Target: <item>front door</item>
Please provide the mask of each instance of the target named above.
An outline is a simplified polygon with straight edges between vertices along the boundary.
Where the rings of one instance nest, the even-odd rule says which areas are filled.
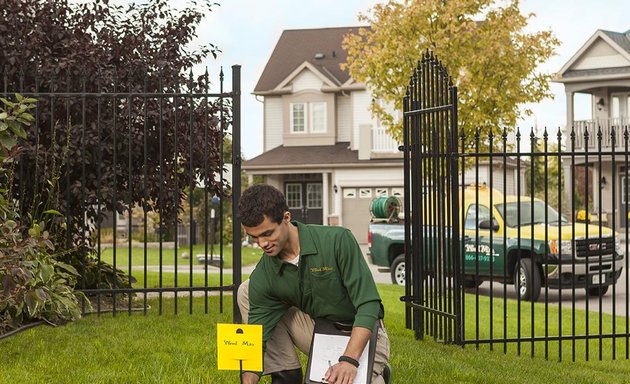
[[[294,220],[309,224],[323,224],[323,186],[322,182],[314,181],[310,182],[289,182],[285,183],[285,194],[292,218]]]

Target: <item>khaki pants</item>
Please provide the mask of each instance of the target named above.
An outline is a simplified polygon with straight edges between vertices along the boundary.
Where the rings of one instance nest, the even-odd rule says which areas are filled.
[[[274,330],[272,337],[266,344],[266,350],[264,356],[264,375],[280,371],[301,368],[300,361],[295,350],[295,346],[305,354],[308,355],[314,330],[314,320],[309,315],[292,306],[281,319]],[[389,359],[390,351],[390,341],[381,320],[381,326],[378,332],[372,376],[372,384],[384,384],[382,373],[385,365]],[[247,323],[249,308],[249,298],[248,294],[249,280],[245,280],[239,287],[237,300],[244,323]]]

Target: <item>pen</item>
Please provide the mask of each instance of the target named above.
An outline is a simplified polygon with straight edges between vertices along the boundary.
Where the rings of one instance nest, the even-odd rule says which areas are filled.
[[[328,362],[329,370],[328,370],[329,372],[332,367],[331,362],[329,359]],[[322,383],[328,383],[328,381],[324,378],[326,377],[322,378]]]

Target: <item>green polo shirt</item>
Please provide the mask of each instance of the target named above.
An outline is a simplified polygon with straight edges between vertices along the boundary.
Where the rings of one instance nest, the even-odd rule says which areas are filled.
[[[264,254],[250,277],[249,292],[250,309],[248,323],[263,325],[263,342],[269,340],[277,323],[289,307],[294,306],[314,318],[322,317],[335,321],[353,322],[354,326],[362,327],[372,330],[377,319],[383,318],[384,312],[374,280],[357,242],[351,232],[345,228],[333,226],[308,225],[297,222],[292,222],[298,229],[301,253],[298,266],[284,262],[277,257],[271,257]]]

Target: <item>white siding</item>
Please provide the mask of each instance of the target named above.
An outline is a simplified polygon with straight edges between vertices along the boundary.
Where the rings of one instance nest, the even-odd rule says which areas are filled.
[[[352,140],[352,104],[350,96],[336,96],[337,116],[337,141],[342,142],[348,142]]]
[[[484,165],[479,165],[478,174],[474,166],[470,168],[466,169],[465,175],[464,180],[465,178],[465,184],[481,184],[489,182],[488,172],[488,168]]]
[[[578,70],[592,69],[607,68],[627,66],[630,65],[629,61],[607,43],[601,39],[598,39],[582,56],[573,66],[571,69]]]
[[[281,145],[283,138],[283,103],[281,97],[265,97],[264,108],[264,133],[265,137],[264,144],[264,151],[270,150]]]
[[[360,169],[348,169],[336,170],[334,177],[333,183],[341,187],[384,186],[402,186],[403,182],[403,170],[402,166],[400,168],[386,167],[380,168]]]
[[[505,195],[505,185],[510,182],[510,172],[507,171],[505,181],[504,178],[503,167],[495,165],[493,167],[493,178],[491,187],[499,191]],[[491,182],[488,180],[488,184]]]
[[[314,74],[308,70],[304,69],[300,73],[292,82],[292,88],[293,94],[304,90],[321,90],[322,84],[322,80]]]
[[[359,91],[351,93],[352,101],[352,137],[351,150],[358,150],[359,146],[359,127],[362,125],[370,125],[373,127],[376,125],[374,119],[372,119],[371,113],[369,108],[371,103],[371,96],[369,92],[365,91]]]

